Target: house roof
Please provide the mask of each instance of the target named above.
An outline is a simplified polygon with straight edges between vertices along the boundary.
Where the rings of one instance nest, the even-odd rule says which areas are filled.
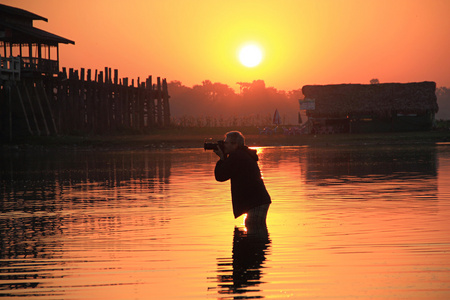
[[[1,4],[0,5],[0,14],[6,15],[10,15],[24,18],[32,20],[42,20],[46,22],[48,21],[48,19],[38,15],[19,8],[9,6]]]
[[[0,37],[0,41],[10,42],[14,44],[25,43],[41,43],[55,46],[60,43],[69,44],[75,44],[75,42],[52,33],[33,27],[32,20],[38,20],[49,21],[45,18],[22,9],[17,8],[0,4],[0,31],[4,31]]]
[[[6,23],[0,20],[0,27],[5,27],[3,28],[9,29],[10,32],[6,34],[4,38],[0,38],[0,40],[9,42],[14,43],[42,43],[51,45],[55,45],[60,43],[67,44],[75,44],[75,42],[73,41],[57,35],[37,28],[23,25]]]
[[[381,116],[388,116],[395,112],[410,113],[421,113],[427,111],[438,112],[437,98],[435,94],[436,86],[436,82],[419,82],[417,83],[395,83],[373,84],[368,85],[358,84],[322,85],[307,85],[302,87],[302,93],[306,98],[315,99],[315,110],[309,111],[309,115],[317,117],[345,117],[352,114],[373,114]]]

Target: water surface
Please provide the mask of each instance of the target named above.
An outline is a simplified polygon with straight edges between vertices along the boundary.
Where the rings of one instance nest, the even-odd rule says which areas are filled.
[[[0,186],[0,296],[51,299],[234,299],[258,298],[329,299],[375,298],[380,299],[449,299],[450,292],[450,147],[445,145],[430,146],[383,146],[320,148],[298,147],[275,147],[259,148],[260,166],[273,203],[269,211],[267,231],[249,232],[244,229],[242,217],[234,220],[231,209],[229,183],[215,182],[213,172],[216,159],[215,154],[198,149],[187,149],[152,151],[23,151],[1,153]]]

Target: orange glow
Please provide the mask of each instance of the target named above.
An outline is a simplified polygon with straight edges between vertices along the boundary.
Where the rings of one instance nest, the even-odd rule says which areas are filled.
[[[166,77],[168,81],[177,80],[188,86],[199,84],[206,79],[227,84],[236,89],[235,82],[246,82],[261,79],[268,85],[284,90],[298,89],[305,84],[357,83],[369,83],[370,79],[377,78],[382,82],[403,82],[433,80],[440,86],[450,86],[450,60],[448,55],[450,48],[450,19],[447,14],[450,9],[450,2],[443,0],[421,1],[361,1],[357,0],[339,1],[285,1],[281,3],[265,0],[257,1],[162,1],[133,1],[132,5],[125,1],[82,0],[51,1],[47,0],[5,0],[4,4],[18,7],[48,18],[49,22],[36,21],[34,26],[74,40],[76,45],[62,45],[60,49],[61,67],[101,69],[107,66],[119,70],[119,76],[134,78],[151,75]],[[264,50],[264,61],[257,68],[246,68],[236,58],[236,49],[250,41],[257,41]]]
[[[256,151],[257,155],[259,155],[263,153],[265,147],[255,146],[249,146],[249,149],[252,149],[257,151],[257,153]]]
[[[243,217],[243,221],[241,225],[245,226],[244,227],[244,231],[247,231],[247,227],[246,229],[245,224],[247,218],[247,214],[244,214]]]

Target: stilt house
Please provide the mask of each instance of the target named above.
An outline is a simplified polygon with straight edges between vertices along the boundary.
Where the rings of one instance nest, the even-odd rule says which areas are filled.
[[[40,16],[22,9],[0,4],[0,54],[1,62],[0,71],[3,79],[5,80],[7,76],[31,76],[44,74],[49,75],[57,74],[59,70],[59,44],[75,44],[73,41],[43,30],[37,28],[33,26],[33,21],[38,20],[48,22],[46,18]]]

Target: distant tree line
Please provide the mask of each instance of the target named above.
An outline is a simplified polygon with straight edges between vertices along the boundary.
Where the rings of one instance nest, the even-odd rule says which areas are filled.
[[[252,82],[237,82],[241,90],[237,93],[228,85],[220,83],[214,83],[209,80],[204,80],[201,85],[195,85],[191,87],[184,86],[180,81],[173,81],[168,83],[168,88],[170,95],[170,101],[172,120],[175,125],[201,127],[206,126],[210,127],[223,126],[264,126],[271,125],[273,114],[277,108],[284,124],[297,124],[299,108],[298,100],[304,98],[300,89],[287,92],[266,86],[264,80],[256,80]]]

